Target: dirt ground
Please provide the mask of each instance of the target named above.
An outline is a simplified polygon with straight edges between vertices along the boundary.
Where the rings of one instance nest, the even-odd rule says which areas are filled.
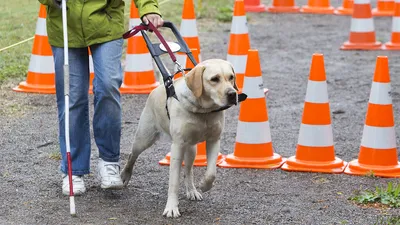
[[[93,175],[86,177],[87,192],[84,196],[76,197],[77,217],[73,219],[69,214],[69,199],[61,194],[61,176],[58,169],[59,161],[52,157],[59,151],[57,134],[58,130],[55,97],[51,95],[16,93],[10,90],[20,81],[13,81],[0,88],[0,165],[0,224],[223,224],[374,224],[391,216],[400,216],[400,209],[380,209],[358,206],[347,200],[356,190],[371,189],[380,184],[385,185],[394,179],[311,173],[286,172],[281,170],[231,169],[218,168],[215,186],[211,191],[203,194],[204,200],[200,202],[192,202],[186,199],[182,182],[180,194],[180,210],[182,217],[175,219],[164,218],[162,214],[167,198],[169,168],[157,164],[169,151],[169,141],[163,139],[141,155],[134,169],[134,174],[128,188],[118,191],[104,191],[100,189]],[[388,55],[392,82],[395,120],[399,121],[400,104],[399,79],[400,69],[399,52],[369,51],[339,51],[340,45],[349,38],[350,17],[345,16],[323,15],[248,13],[248,22],[252,48],[258,49],[261,59],[264,85],[270,89],[267,103],[275,152],[285,157],[294,156],[296,147],[312,53],[324,53],[336,156],[346,161],[356,159],[358,155],[376,57],[380,55]],[[212,58],[225,58],[231,23],[210,25],[209,21],[198,20],[199,27],[210,27],[200,32],[203,59]],[[124,95],[123,99],[122,164],[127,158],[139,117],[147,95]],[[222,138],[221,153],[226,154],[233,153],[239,107],[234,107],[226,111],[226,127]],[[391,18],[374,18],[377,39],[384,42],[390,40]],[[202,167],[195,167],[196,185],[206,170]],[[96,159],[98,155],[96,146],[92,140],[92,160]],[[296,0],[297,5],[305,5],[307,0]],[[341,1],[330,1],[334,7],[341,5]],[[399,123],[396,123],[397,139],[400,133]],[[95,161],[92,161],[92,174],[95,169]],[[269,4],[269,0],[262,3]]]

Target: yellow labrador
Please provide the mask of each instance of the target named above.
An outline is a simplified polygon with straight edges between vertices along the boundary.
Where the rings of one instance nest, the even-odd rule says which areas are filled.
[[[174,83],[177,99],[170,97],[167,101],[165,87],[161,85],[151,92],[142,113],[134,139],[133,147],[126,165],[120,175],[126,187],[131,177],[134,164],[140,154],[154,143],[162,132],[166,133],[172,139],[171,152],[171,161],[169,173],[169,186],[167,203],[163,215],[170,217],[179,217],[178,201],[179,179],[182,163],[184,159],[184,176],[187,198],[191,200],[202,200],[202,196],[196,189],[193,180],[193,164],[196,154],[196,144],[206,141],[207,163],[207,169],[201,184],[200,189],[205,192],[211,189],[216,176],[216,162],[220,147],[220,138],[224,125],[224,111],[217,111],[222,107],[233,105],[238,103],[237,87],[235,81],[236,77],[232,65],[227,61],[219,59],[210,59],[200,63],[182,78],[177,79]],[[170,120],[167,114],[166,103],[170,116]]]

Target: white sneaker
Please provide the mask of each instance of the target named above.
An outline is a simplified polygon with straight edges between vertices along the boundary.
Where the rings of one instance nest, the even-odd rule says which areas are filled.
[[[106,189],[122,189],[123,187],[123,183],[120,174],[120,166],[118,162],[105,162],[104,160],[100,159],[98,161],[97,176],[101,183],[101,188]]]
[[[73,189],[74,195],[82,195],[86,190],[83,179],[83,176],[79,176],[73,175],[72,176]],[[62,191],[64,195],[69,195],[70,191],[69,186],[69,176],[64,174],[63,176],[63,180]]]

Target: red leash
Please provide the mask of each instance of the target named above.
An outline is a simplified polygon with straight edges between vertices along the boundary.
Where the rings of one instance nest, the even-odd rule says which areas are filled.
[[[182,67],[181,66],[178,62],[175,56],[169,46],[166,42],[164,38],[155,26],[149,21],[148,25],[141,24],[134,27],[130,30],[123,34],[123,38],[126,39],[127,39],[135,35],[140,31],[146,30],[153,31],[159,39],[166,49],[170,57],[174,63],[178,66],[178,70],[182,71]]]

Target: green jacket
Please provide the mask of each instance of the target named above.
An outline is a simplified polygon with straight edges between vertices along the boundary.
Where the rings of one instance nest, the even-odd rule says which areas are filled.
[[[124,20],[124,12],[125,2],[122,0],[68,0],[67,5],[68,47],[73,48],[81,48],[90,46],[94,44],[102,43],[121,38],[124,32],[126,32]],[[47,30],[50,45],[57,47],[63,47],[63,37],[62,16],[62,12],[60,8],[54,4],[53,0],[37,0],[41,3],[47,6],[47,16],[46,20]],[[146,14],[151,13],[161,14],[158,8],[158,0],[134,0],[134,4],[138,7],[140,18]]]

